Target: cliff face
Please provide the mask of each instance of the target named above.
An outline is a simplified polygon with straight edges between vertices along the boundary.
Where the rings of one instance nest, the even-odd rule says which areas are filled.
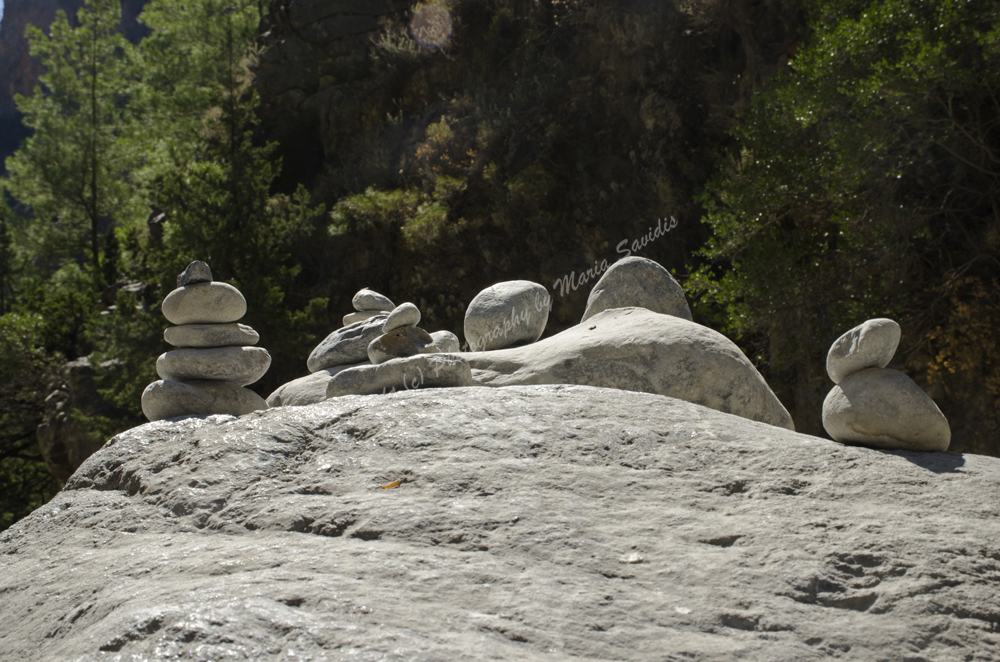
[[[31,95],[42,71],[41,63],[30,55],[26,32],[27,26],[31,25],[47,30],[55,18],[58,10],[64,10],[74,23],[76,14],[82,4],[82,0],[6,0],[0,30],[0,168],[4,159],[14,151],[28,132],[21,125],[14,101],[14,94]],[[140,39],[143,33],[136,19],[147,0],[122,0],[122,29],[127,38],[133,41]]]

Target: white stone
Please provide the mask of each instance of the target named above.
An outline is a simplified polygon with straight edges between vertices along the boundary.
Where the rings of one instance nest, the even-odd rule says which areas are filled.
[[[879,448],[918,451],[946,451],[950,443],[951,433],[949,424],[935,403],[907,375],[894,370],[875,367],[856,372],[846,377],[830,391],[823,404],[823,425],[832,438],[841,442],[858,443]]]
[[[169,293],[162,303],[161,310],[165,318],[174,325],[200,324],[222,324],[236,322],[245,315],[247,307],[244,297],[234,286],[220,282],[204,282],[178,288]]]
[[[312,352],[308,358],[307,365],[310,373],[333,367],[361,363],[368,361],[367,349],[372,340],[382,335],[382,328],[388,313],[380,313],[376,316],[341,328],[330,333]]]
[[[534,384],[575,384],[615,388],[670,396],[746,418],[794,430],[791,417],[753,365],[732,341],[711,329],[675,316],[655,313],[645,308],[616,308],[599,313],[581,324],[533,344],[501,350],[460,354],[471,364],[475,382],[489,387]]]
[[[897,348],[901,335],[900,327],[895,321],[885,318],[875,318],[867,321],[842,335],[831,345],[827,359],[827,372],[836,385],[850,375],[870,367],[885,368],[891,360]]]
[[[187,415],[204,416],[216,414],[225,414],[237,416],[268,408],[267,403],[256,393],[231,382],[213,381],[194,381],[182,382],[170,380],[154,382],[147,386],[141,397],[141,404],[144,415],[151,421],[155,421]]]
[[[481,291],[470,303],[466,311],[464,326],[465,338],[473,351],[483,351],[494,350],[537,341],[544,331],[548,317],[550,305],[550,297],[544,286],[530,281],[517,280],[498,283]]]
[[[164,340],[175,347],[188,348],[208,348],[234,346],[246,346],[255,345],[259,340],[259,334],[249,326],[236,323],[228,324],[192,324],[169,327],[164,331]]]
[[[383,314],[383,311],[366,311],[362,312],[356,312],[345,315],[342,320],[344,326],[348,326],[357,322],[364,321]]]
[[[419,322],[421,318],[421,313],[415,304],[407,302],[396,307],[388,316],[383,327],[383,332],[386,333],[402,327],[411,326],[416,326]]]
[[[675,316],[690,321],[692,316],[682,288],[667,270],[652,260],[635,256],[631,256],[622,259],[612,265],[595,285],[589,296],[582,322],[603,311],[616,308],[633,307],[642,307],[657,313]]]
[[[451,332],[446,330],[441,330],[430,334],[435,348],[441,352],[452,353],[461,351],[461,344],[458,336]]]
[[[199,349],[179,349],[164,353],[157,359],[156,366],[158,375],[165,380],[187,381],[192,380],[215,380],[231,382],[244,386],[256,382],[265,374],[271,363],[271,357],[265,348],[240,346]]]
[[[390,312],[396,307],[391,300],[383,295],[368,289],[362,289],[353,296],[352,303],[356,311],[360,312],[377,311]]]

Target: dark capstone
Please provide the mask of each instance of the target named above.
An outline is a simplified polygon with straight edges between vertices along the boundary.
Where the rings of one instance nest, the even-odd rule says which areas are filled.
[[[207,263],[199,260],[191,262],[188,266],[177,278],[177,287],[182,287],[193,284],[213,281],[211,269]]]

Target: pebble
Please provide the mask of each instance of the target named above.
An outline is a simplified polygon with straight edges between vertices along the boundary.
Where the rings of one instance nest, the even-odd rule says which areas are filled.
[[[383,332],[387,333],[396,329],[408,326],[416,326],[419,322],[421,318],[421,313],[415,304],[409,302],[398,305],[388,316],[383,327]]]
[[[390,299],[381,294],[365,288],[356,293],[352,300],[352,304],[357,312],[377,311],[390,312],[396,307]]]
[[[895,321],[885,318],[875,318],[853,328],[841,336],[832,344],[828,353],[826,366],[828,374],[836,385],[850,375],[871,367],[885,368],[891,360],[897,348],[901,335],[901,329]]]
[[[204,282],[212,282],[213,278],[211,270],[209,266],[206,262],[198,260],[191,262],[177,278],[177,288],[181,287]]]

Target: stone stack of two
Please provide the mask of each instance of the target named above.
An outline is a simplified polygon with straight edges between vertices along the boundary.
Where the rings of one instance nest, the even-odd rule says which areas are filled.
[[[938,407],[906,374],[886,368],[894,355],[901,336],[900,326],[891,319],[880,318],[869,320],[845,333],[832,344],[827,357],[827,372],[836,385],[827,396],[823,405],[822,419],[824,427],[835,441],[862,444],[879,448],[918,451],[946,451],[950,443],[950,426]]]
[[[243,387],[260,379],[270,367],[271,357],[265,349],[251,346],[258,342],[259,335],[249,326],[235,323],[246,313],[246,300],[234,286],[212,281],[211,269],[205,262],[195,261],[178,277],[177,288],[164,299],[161,309],[165,318],[175,326],[165,329],[164,340],[178,349],[164,353],[157,359],[156,368],[161,380],[150,384],[142,395],[142,410],[151,421],[186,415],[228,414],[237,416],[269,407],[257,393]]]

